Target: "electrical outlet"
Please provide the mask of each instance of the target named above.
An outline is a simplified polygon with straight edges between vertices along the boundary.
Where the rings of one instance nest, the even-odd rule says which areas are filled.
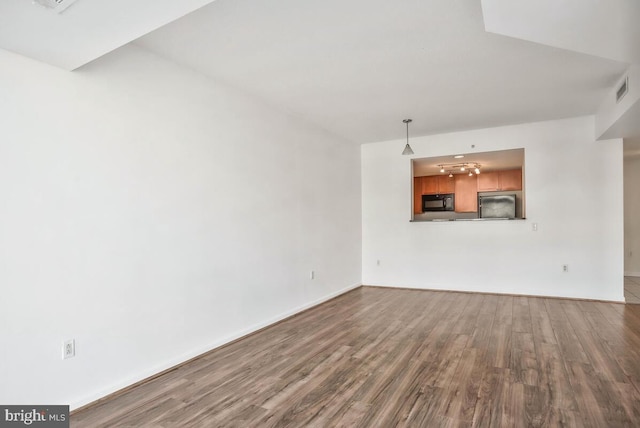
[[[568,264],[564,264],[563,266],[562,264],[562,268],[563,272],[567,273],[569,271]]]
[[[68,340],[63,343],[63,359],[67,359],[71,358],[75,356],[75,339],[70,339],[72,340]]]
[[[315,277],[315,273],[312,269],[310,272],[310,278],[312,281]]]
[[[536,232],[537,230],[538,232],[538,224],[536,223],[532,223],[532,231]]]

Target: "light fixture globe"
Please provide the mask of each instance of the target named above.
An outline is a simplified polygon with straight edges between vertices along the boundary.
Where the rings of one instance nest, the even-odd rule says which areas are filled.
[[[409,123],[412,122],[412,119],[404,119],[402,122],[406,124],[407,136],[407,142],[404,149],[402,153],[402,155],[412,155],[415,153],[412,149],[409,144],[409,132],[408,127],[409,129]]]

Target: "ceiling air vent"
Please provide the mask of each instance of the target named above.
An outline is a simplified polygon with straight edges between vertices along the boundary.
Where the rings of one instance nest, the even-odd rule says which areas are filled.
[[[70,6],[78,0],[32,0],[37,4],[49,9],[53,10],[58,13],[60,13],[67,9]]]
[[[622,83],[616,92],[616,102],[620,102],[621,99],[627,94],[628,90],[628,76],[627,76]]]

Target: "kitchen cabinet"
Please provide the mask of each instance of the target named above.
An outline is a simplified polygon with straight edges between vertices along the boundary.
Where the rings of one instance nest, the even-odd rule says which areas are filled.
[[[462,213],[468,213],[477,212],[477,199],[478,185],[476,175],[471,176],[464,174],[455,175],[455,212]]]
[[[516,170],[510,170],[486,172],[481,173],[477,177],[477,192],[492,191],[522,190],[522,171],[518,169]]]
[[[422,195],[427,195],[453,193],[455,192],[455,182],[454,178],[450,178],[446,175],[441,176],[428,176],[422,177]]]
[[[455,181],[454,177],[449,177],[448,175],[444,175],[442,176],[438,176],[439,193],[441,194],[454,193],[455,191]]]
[[[414,177],[414,197],[413,210],[414,214],[418,214],[422,213],[422,195],[431,195],[451,193],[455,193],[455,182],[454,178],[450,178],[447,176],[423,176],[421,177]]]
[[[424,176],[426,177],[422,177],[422,194],[425,195],[434,194],[438,194],[438,183],[437,176]]]
[[[493,172],[483,172],[478,175],[477,182],[477,192],[486,191],[497,191],[499,188],[499,174],[497,171]]]
[[[522,170],[507,170],[505,171],[500,171],[500,186],[501,190],[522,190]]]
[[[414,177],[414,201],[413,208],[414,214],[418,214],[422,213],[422,179],[425,177]]]

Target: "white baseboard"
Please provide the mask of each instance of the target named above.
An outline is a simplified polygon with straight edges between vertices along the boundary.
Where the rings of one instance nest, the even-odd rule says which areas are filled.
[[[640,272],[626,272],[625,271],[624,276],[636,277],[640,277]]]
[[[450,287],[444,287],[439,285],[419,286],[406,285],[400,286],[393,286],[374,284],[364,284],[364,287],[396,288],[403,289],[411,289],[429,291],[458,292],[465,293],[500,295],[511,296],[533,297],[563,299],[578,300],[596,301],[616,303],[625,303],[624,296],[604,298],[600,296],[583,296],[540,294],[533,292],[524,292],[520,293],[501,290],[476,290],[462,289]]]
[[[321,298],[278,315],[272,318],[256,324],[215,341],[209,345],[196,349],[148,369],[135,376],[129,377],[100,390],[70,404],[70,411],[86,406],[107,396],[128,387],[173,367],[177,366],[193,358],[206,353],[261,329],[269,326],[310,308],[314,307],[331,299],[361,286],[361,284],[354,284],[325,296]]]

